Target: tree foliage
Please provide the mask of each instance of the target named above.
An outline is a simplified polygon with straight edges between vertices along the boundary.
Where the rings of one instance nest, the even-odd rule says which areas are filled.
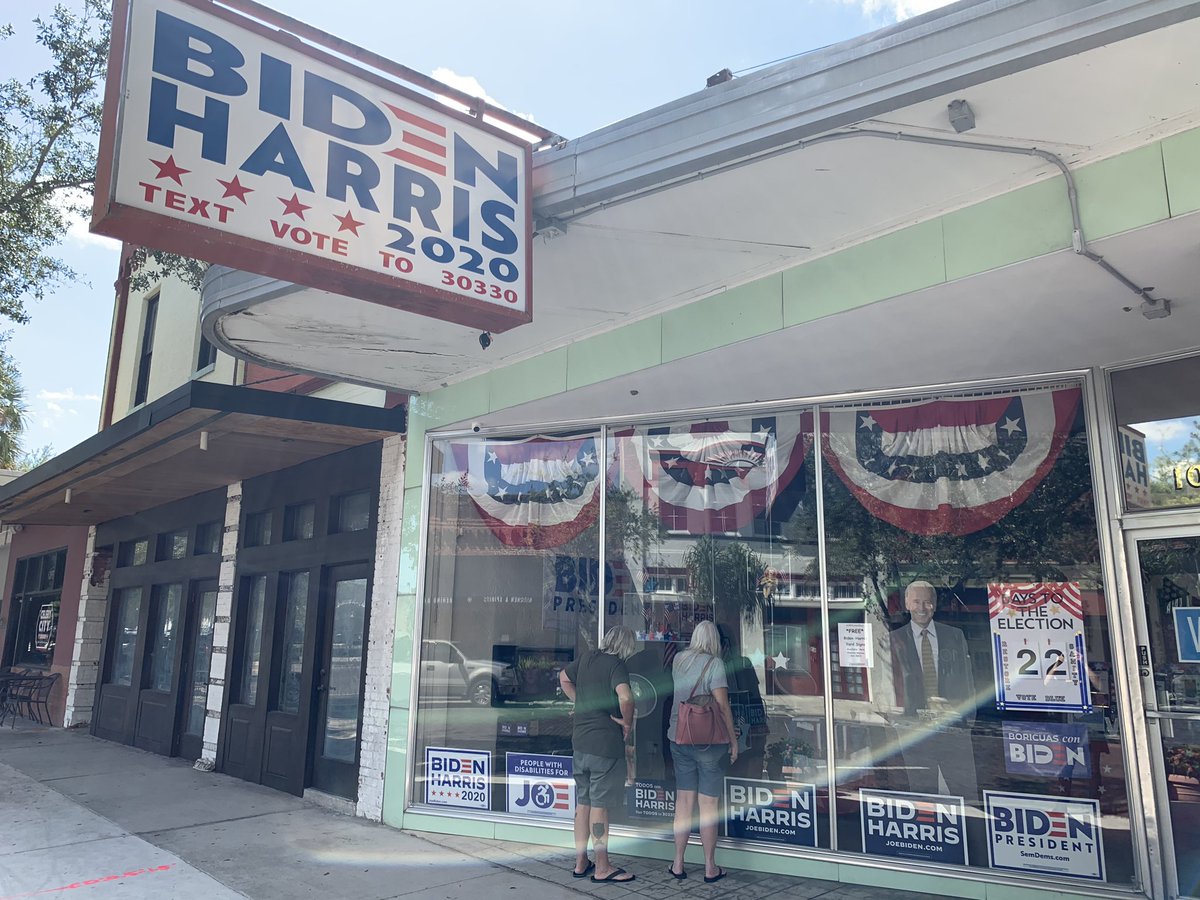
[[[66,231],[69,217],[87,215],[96,169],[96,143],[102,112],[102,89],[109,40],[110,12],[103,0],[84,0],[81,12],[57,5],[48,18],[35,18],[36,40],[51,54],[52,66],[26,82],[14,78],[0,83],[0,112],[5,126],[0,131],[0,314],[20,323],[28,320],[24,297],[41,298],[53,283],[76,277],[69,265],[50,252]],[[9,38],[14,31],[9,24],[0,31],[0,38]]]
[[[763,558],[742,542],[722,540],[705,534],[695,542],[687,552],[684,560],[688,573],[691,592],[698,603],[712,603],[715,618],[719,622],[751,621],[765,609],[767,601],[759,587],[766,568]]]
[[[9,469],[18,468],[22,456],[20,438],[25,425],[26,406],[24,400],[24,392],[15,363],[3,345],[7,340],[7,334],[0,338],[0,468]]]

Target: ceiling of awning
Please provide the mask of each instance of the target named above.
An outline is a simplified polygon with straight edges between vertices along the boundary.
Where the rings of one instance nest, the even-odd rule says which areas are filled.
[[[170,394],[151,403],[47,463],[0,488],[0,520],[5,524],[91,525],[138,513],[162,504],[375,441],[404,430],[404,409],[382,409],[328,400],[193,381]]]
[[[726,154],[725,167],[647,193],[630,174],[631,197],[566,212],[564,231],[547,230],[535,242],[535,322],[498,335],[484,351],[477,331],[337,295],[237,273],[215,273],[205,292],[203,317],[206,333],[240,356],[281,368],[421,393],[561,347],[878,236],[1042,180],[1063,183],[1056,167],[1038,158],[864,138],[812,146],[747,144],[741,161]],[[837,101],[848,111],[885,77],[905,101],[887,110],[870,94],[869,116],[850,122],[858,127],[955,138],[946,116],[948,101],[963,97],[974,107],[978,125],[962,139],[1049,150],[1077,169],[1200,124],[1196,87],[1200,82],[1200,20],[1147,23],[1150,31],[1064,52],[1037,28],[1004,37],[1024,48],[1047,45],[1042,58],[1021,57],[1012,67],[958,76],[963,59],[990,64],[983,45],[942,46],[922,70],[913,63],[908,82],[927,92],[915,100],[899,72],[874,70],[880,61],[839,45],[830,49],[829,79],[860,68],[865,79]],[[752,94],[724,103],[720,91],[742,90],[737,80],[544,153],[576,153],[576,169],[589,159],[586,148],[603,143],[613,156],[625,151],[631,172],[658,153],[684,154],[680,146],[650,146],[676,117],[680,135],[692,126],[697,147],[729,144],[743,125],[761,116]],[[1190,297],[1190,226],[1172,219],[1155,236],[1180,254],[1157,254],[1153,271],[1135,257],[1113,257],[1117,267],[1129,266],[1158,286],[1183,284],[1177,302]],[[1035,267],[1044,284],[1093,279],[1069,253]],[[1029,296],[1024,263],[988,277],[989,293]],[[819,51],[791,77],[783,67],[769,75],[775,92],[793,76],[797,92],[822,73]],[[1133,296],[1096,278],[1096,309],[1120,310]],[[939,331],[942,322],[926,307],[914,310],[913,329]],[[1117,315],[1099,338],[1111,345],[1123,340],[1124,318]],[[790,366],[787,347],[761,364],[779,371]],[[807,115],[815,97],[798,96],[796,116]],[[548,187],[561,214],[563,187],[558,179]],[[679,108],[700,107],[710,95],[713,107],[684,118]],[[739,377],[735,367],[709,360],[731,380]],[[1104,252],[1119,255],[1126,242],[1115,241]],[[908,39],[899,31],[887,40]]]

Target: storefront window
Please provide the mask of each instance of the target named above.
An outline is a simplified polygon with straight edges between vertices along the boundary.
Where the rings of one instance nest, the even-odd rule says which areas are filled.
[[[835,609],[829,643],[843,670],[859,672],[865,690],[858,696],[834,696],[834,752],[837,768],[838,849],[876,855],[1128,884],[1134,880],[1122,737],[1112,693],[1110,643],[1080,389],[1071,387],[827,408],[821,412],[825,536],[830,580],[860,584],[861,598]]]
[[[675,786],[668,726],[673,702],[672,663],[702,620],[718,625],[739,735],[739,758],[725,778],[723,837],[748,844],[817,849],[1126,885],[1135,883],[1122,734],[1112,681],[1112,655],[1081,388],[1070,384],[725,416],[608,428],[600,454],[596,435],[434,440],[417,725],[417,803],[528,814],[534,786],[521,772],[537,770],[571,796],[569,706],[555,693],[553,674],[617,623],[637,634],[637,652],[628,662],[637,719],[625,762],[626,802],[613,821],[662,834],[672,816]],[[448,799],[434,776],[456,767],[479,774],[480,789]],[[604,475],[602,534],[596,528],[600,472]]]
[[[614,581],[610,619],[629,626],[639,637],[639,652],[628,662],[637,711],[633,751],[629,754],[625,822],[664,826],[672,815],[675,784],[668,730],[673,698],[672,662],[686,648],[697,622],[714,620],[722,637],[724,663],[736,725],[741,733],[739,758],[728,770],[724,790],[727,816],[723,834],[743,840],[794,846],[829,847],[825,761],[825,714],[821,657],[823,640],[812,467],[812,415],[804,411],[772,415],[734,416],[616,430],[609,439],[604,545]]]
[[[1117,428],[1117,440],[1126,508],[1130,511],[1200,505],[1200,357],[1189,358],[1113,372],[1111,382]]]
[[[598,530],[603,449],[596,433],[567,436],[537,436],[519,440],[478,438],[434,441],[431,450],[430,516],[418,689],[416,796],[421,802],[444,808],[523,812],[570,821],[571,815],[562,765],[571,755],[571,708],[557,689],[558,671],[597,640],[600,585]],[[538,771],[561,773],[545,783],[562,785],[563,799],[555,799],[557,788],[531,802],[524,789],[532,782],[518,775],[508,780],[509,766],[525,771],[545,763]],[[449,789],[451,767],[469,777],[470,789]]]
[[[44,667],[51,666],[56,645],[61,593],[64,577],[66,549],[18,560],[14,573],[11,617],[15,631],[12,658],[13,665]]]

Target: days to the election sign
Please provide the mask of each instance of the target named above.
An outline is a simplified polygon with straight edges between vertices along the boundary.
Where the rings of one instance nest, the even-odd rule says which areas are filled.
[[[338,40],[259,8],[252,18],[203,0],[116,0],[91,230],[143,246],[177,253],[468,326],[500,331],[532,321],[531,143],[482,119],[418,92],[400,80],[438,93],[437,82],[364,52],[355,53],[391,75],[357,65],[318,46]],[[512,119],[501,111],[489,110],[489,119]],[[529,134],[543,135],[539,126],[528,124]]]
[[[947,864],[966,865],[968,861],[965,802],[963,797],[920,793],[859,789],[863,852],[876,855],[925,860]]]
[[[817,847],[816,816],[816,787],[812,784],[727,777],[725,783],[726,816],[725,823],[726,836],[744,840],[772,842],[804,847]]]
[[[1104,880],[1104,853],[1098,801],[1048,797],[1015,793],[984,791],[984,803],[988,824],[989,864],[993,868],[1058,875],[1081,879]]]
[[[433,805],[489,810],[491,803],[491,754],[487,752],[453,748],[427,747],[425,751],[425,803]]]
[[[557,819],[573,820],[575,808],[575,787],[572,757],[568,756],[507,752],[506,760],[507,812]]]
[[[1016,721],[1006,721],[1002,723],[1006,773],[1051,778],[1089,778],[1091,774],[1087,725],[1080,724],[1046,724]]]
[[[1082,598],[1079,583],[991,583],[987,587],[993,650],[993,667],[997,708],[1001,711],[1025,710],[1088,713],[1092,711],[1084,638]]]

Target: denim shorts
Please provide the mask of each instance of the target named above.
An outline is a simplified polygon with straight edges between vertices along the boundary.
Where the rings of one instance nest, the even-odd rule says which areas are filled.
[[[616,809],[624,805],[624,783],[626,771],[626,763],[624,759],[613,759],[577,751],[573,755],[573,771],[576,784],[576,801],[577,805],[610,809]]]
[[[694,791],[709,797],[720,797],[723,793],[723,780],[729,765],[729,749],[727,744],[716,744],[708,746],[684,745],[671,742],[672,757],[674,762],[676,786],[677,790]]]

